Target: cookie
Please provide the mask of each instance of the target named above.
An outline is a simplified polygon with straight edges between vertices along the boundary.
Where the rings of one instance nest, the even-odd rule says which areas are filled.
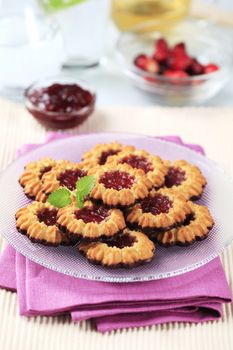
[[[169,167],[168,172],[165,178],[165,187],[170,188],[179,192],[182,193],[187,200],[195,200],[200,198],[203,191],[203,189],[206,184],[206,180],[204,176],[201,172],[199,168],[191,164],[184,160],[178,160],[172,163],[166,162]]]
[[[111,237],[115,235],[120,231],[125,228],[125,222],[123,213],[118,209],[113,208],[113,209],[108,208],[102,205],[92,203],[91,201],[86,201],[81,209],[77,208],[74,204],[66,207],[59,210],[57,223],[62,231],[67,233],[72,240],[82,239],[89,240],[96,240]]]
[[[146,233],[151,234],[157,232],[165,231],[172,228],[177,225],[184,222],[187,216],[191,213],[191,209],[188,203],[182,195],[171,190],[167,189],[161,189],[157,191],[153,189],[149,195],[138,203],[133,206],[128,212],[126,218],[127,224],[131,227],[136,228]]]
[[[177,228],[175,228],[164,233],[161,233],[155,236],[156,241],[161,245],[169,247],[170,246],[178,245],[182,246],[186,246],[191,244],[199,240],[205,239],[214,225],[214,221],[207,207],[190,202],[189,201],[189,205],[192,211],[192,212],[187,219],[183,225]]]
[[[136,148],[133,146],[125,146],[117,142],[110,142],[112,143],[102,144],[98,144],[89,151],[83,154],[82,161],[84,165],[90,168],[94,166],[100,165],[104,165],[107,161],[108,157],[115,155],[124,150],[131,151],[132,151]]]
[[[165,178],[168,168],[165,164],[161,159],[161,158],[155,155],[149,154],[148,152],[141,150],[136,150],[132,151],[123,151],[114,156],[110,156],[107,160],[107,164],[127,164],[131,167],[135,169],[140,169],[147,178],[151,183],[151,187],[156,187],[156,188],[160,187],[164,184]]]
[[[90,194],[90,198],[97,200],[101,200],[105,204],[109,206],[118,206],[122,207],[131,205],[140,198],[144,198],[148,195],[149,189],[151,186],[150,182],[140,170],[131,168],[127,164],[109,165],[106,164],[102,166],[88,171],[88,175],[94,175],[97,181],[95,186]]]
[[[79,251],[92,263],[101,265],[107,267],[133,267],[151,261],[154,255],[154,244],[147,236],[140,232],[132,231],[126,228],[122,233],[118,235],[112,240],[104,242],[80,243],[78,247]]]
[[[27,235],[29,239],[33,242],[40,243],[47,245],[57,246],[61,244],[64,245],[70,245],[70,241],[65,234],[61,232],[57,226],[58,209],[48,203],[37,202],[35,201],[27,206],[18,210],[16,214],[16,227],[18,231],[22,233]]]

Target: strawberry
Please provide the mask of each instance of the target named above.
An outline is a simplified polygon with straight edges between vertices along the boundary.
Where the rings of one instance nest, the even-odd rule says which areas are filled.
[[[162,38],[160,39],[158,39],[155,43],[155,51],[152,57],[155,61],[160,62],[164,62],[168,58],[169,54],[170,51],[166,40]]]
[[[146,66],[146,70],[151,73],[158,73],[159,71],[159,66],[157,62],[153,59],[151,58],[147,58]]]
[[[149,58],[144,54],[140,54],[135,58],[134,62],[135,66],[141,69],[146,70],[147,70],[146,67],[147,58]]]
[[[194,58],[192,61],[191,65],[189,66],[187,72],[188,70],[188,72],[191,76],[194,75],[199,75],[204,73],[204,66],[200,64],[197,60],[197,59]]]
[[[204,67],[204,73],[206,74],[211,73],[215,71],[219,70],[219,66],[215,64],[211,63],[207,65]]]
[[[184,43],[182,42],[178,43],[173,47],[173,49],[171,51],[176,54],[187,54],[186,52],[186,48]]]
[[[180,53],[178,54],[174,52],[173,51],[167,61],[167,65],[169,69],[181,71],[186,71],[191,64],[192,62],[192,58],[188,56],[188,55],[184,53],[180,54]]]

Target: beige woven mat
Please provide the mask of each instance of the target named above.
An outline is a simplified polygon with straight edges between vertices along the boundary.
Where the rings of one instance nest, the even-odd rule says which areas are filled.
[[[13,293],[0,290],[0,350],[71,350],[75,349],[116,350],[131,349],[140,350],[145,349],[176,350],[214,350],[233,349],[233,305],[224,306],[224,316],[221,321],[202,324],[188,324],[178,323],[135,329],[123,330],[102,335],[96,332],[90,322],[82,322],[78,324],[73,324],[68,317],[41,317],[31,318],[19,317],[16,297]],[[113,107],[108,109],[98,110],[78,132],[95,131],[128,131],[145,134],[156,135],[164,135],[175,134],[179,135],[187,142],[198,143],[204,146],[208,156],[223,165],[233,177],[233,109],[194,108],[174,109],[156,107],[150,108],[127,108]],[[43,142],[45,135],[45,130],[41,127],[19,106],[0,101],[0,166],[2,170],[15,158],[15,149],[25,143]],[[224,252],[222,258],[229,283],[233,289],[233,245]]]

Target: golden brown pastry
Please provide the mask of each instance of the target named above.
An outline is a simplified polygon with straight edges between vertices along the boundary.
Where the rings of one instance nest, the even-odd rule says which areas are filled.
[[[107,267],[133,267],[151,261],[154,255],[155,248],[153,243],[147,236],[140,232],[132,231],[126,228],[122,233],[118,235],[112,240],[104,242],[80,243],[79,246],[79,251],[84,254],[89,261],[96,264],[100,264]]]
[[[42,160],[36,161],[31,162],[25,166],[25,169],[22,175],[20,176],[19,181],[20,184],[24,189],[26,196],[32,199],[36,199],[44,202],[46,200],[46,196],[42,191],[42,178],[44,174],[52,169],[57,165],[56,161],[50,158],[43,158]]]
[[[132,227],[138,228],[140,230],[147,233],[151,233],[167,230],[181,223],[185,220],[186,216],[191,213],[191,209],[188,203],[182,195],[171,190],[167,189],[161,189],[157,191],[153,189],[149,195],[140,202],[136,204],[130,209],[128,214],[126,218],[127,223]]]
[[[148,193],[148,189],[151,187],[151,183],[141,171],[137,169],[130,168],[127,164],[110,165],[106,165],[97,167],[89,170],[87,175],[94,175],[97,180],[96,184],[90,194],[90,198],[103,201],[103,203],[109,206],[128,206],[134,203],[137,199],[146,197]]]
[[[199,199],[203,191],[203,189],[206,184],[206,180],[199,168],[191,164],[184,160],[178,160],[172,163],[166,162],[169,167],[168,172],[165,178],[165,187],[171,188],[174,190],[178,191],[184,195],[187,200],[191,199],[192,200]]]
[[[214,221],[207,207],[190,202],[188,203],[191,208],[192,212],[191,214],[183,225],[163,233],[158,234],[155,238],[157,242],[161,245],[169,247],[169,246],[178,245],[186,246],[191,244],[198,240],[202,240],[206,238],[209,232],[214,225]]]
[[[98,144],[89,151],[85,153],[84,154],[82,158],[83,164],[86,166],[90,167],[90,168],[97,165],[104,165],[106,162],[109,156],[115,155],[123,150],[132,151],[136,148],[133,146],[125,146],[117,142],[110,142],[112,143],[102,144]]]
[[[73,163],[69,162],[69,163],[62,164],[53,169],[45,174],[44,174],[43,178],[43,182],[42,191],[47,195],[48,195],[56,190],[63,187],[67,187],[71,191],[75,190],[76,186],[76,182],[82,177],[83,177],[87,175],[87,171],[85,169],[81,164],[77,163]]]
[[[169,168],[163,162],[160,157],[148,153],[148,152],[141,150],[128,151],[124,150],[116,155],[108,157],[107,164],[127,164],[133,168],[142,170],[145,175],[151,183],[151,187],[160,187],[164,184],[165,176]]]
[[[58,222],[60,229],[68,234],[70,238],[76,240],[81,238],[83,239],[94,240],[102,238],[107,238],[111,237],[115,235],[121,230],[125,228],[125,222],[123,214],[120,210],[115,208],[111,209],[99,204],[95,204],[90,201],[86,201],[81,209],[77,208],[74,204],[63,208],[59,210],[57,223]]]
[[[25,234],[29,237],[32,242],[42,243],[46,245],[52,245],[56,246],[61,244],[64,245],[70,245],[70,240],[59,229],[56,224],[57,221],[58,209],[54,207],[48,203],[37,202],[35,201],[27,206],[18,210],[16,214],[16,226],[19,232]]]

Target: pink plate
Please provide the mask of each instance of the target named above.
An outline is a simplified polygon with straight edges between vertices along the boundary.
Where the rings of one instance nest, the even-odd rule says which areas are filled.
[[[154,138],[130,134],[107,133],[103,134],[94,134],[71,137],[46,144],[16,160],[2,174],[0,180],[1,203],[0,232],[15,249],[31,260],[48,268],[74,277],[109,282],[127,282],[152,280],[170,277],[195,269],[208,262],[221,253],[226,246],[230,244],[233,238],[232,219],[233,197],[233,186],[232,182],[218,165],[201,155],[183,146]],[[76,247],[47,247],[40,244],[34,244],[26,237],[18,233],[15,227],[15,214],[16,210],[28,204],[29,200],[24,195],[22,189],[18,183],[18,179],[23,170],[25,164],[33,160],[37,160],[43,157],[51,157],[57,159],[67,159],[71,161],[79,161],[83,152],[88,150],[96,144],[110,142],[116,140],[124,144],[130,144],[158,155],[165,159],[184,159],[198,166],[206,177],[208,182],[200,203],[207,205],[215,218],[215,225],[207,239],[201,242],[197,242],[189,247],[176,247],[168,248],[156,247],[155,257],[152,262],[132,269],[111,269],[93,265],[79,254]]]

